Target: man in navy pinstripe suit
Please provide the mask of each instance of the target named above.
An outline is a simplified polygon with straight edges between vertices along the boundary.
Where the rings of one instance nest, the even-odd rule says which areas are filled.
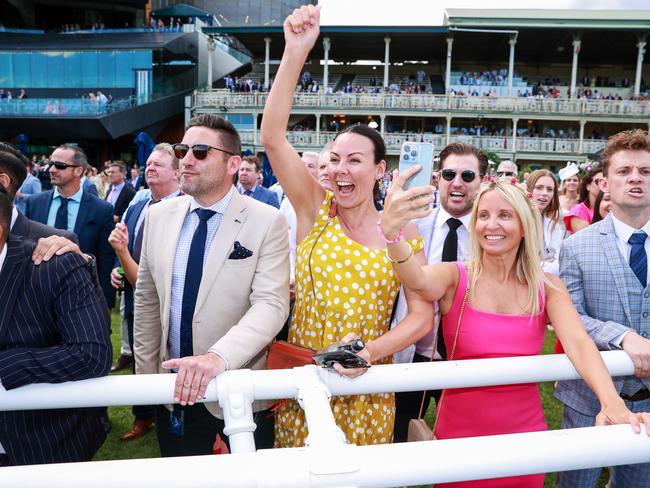
[[[108,319],[96,293],[84,258],[75,252],[61,255],[39,265],[34,265],[31,258],[35,244],[10,235],[11,202],[4,187],[0,186],[0,380],[4,388],[8,390],[32,383],[57,383],[103,376],[110,370],[112,350],[108,333]],[[89,461],[105,439],[106,432],[102,422],[103,408],[97,409],[61,409],[57,410],[0,412],[0,465],[15,465],[83,461]]]

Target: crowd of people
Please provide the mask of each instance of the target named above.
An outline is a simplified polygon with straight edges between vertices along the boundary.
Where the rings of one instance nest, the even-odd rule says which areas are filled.
[[[10,143],[0,144],[0,381],[7,390],[31,383],[52,383],[104,376],[111,367],[109,316],[121,288],[122,354],[113,369],[131,366],[136,374],[175,373],[174,404],[133,407],[133,428],[121,436],[124,442],[143,436],[154,424],[162,456],[211,455],[216,444],[228,446],[220,404],[199,402],[213,378],[229,370],[266,368],[268,347],[286,326],[287,341],[311,353],[336,343],[362,339],[365,347],[358,354],[370,364],[539,355],[549,325],[583,379],[558,382],[555,395],[564,405],[563,428],[629,423],[638,434],[643,423],[650,434],[650,326],[646,311],[650,222],[650,135],[642,130],[624,131],[610,138],[600,164],[587,169],[570,163],[557,174],[538,169],[520,180],[517,164],[503,160],[491,175],[486,155],[470,143],[452,142],[438,154],[439,166],[428,185],[405,189],[405,182],[420,169],[387,173],[385,143],[378,132],[364,123],[346,128],[320,153],[297,153],[285,136],[296,85],[319,33],[319,8],[309,5],[292,14],[284,24],[286,50],[264,110],[260,136],[278,183],[270,189],[262,187],[260,159],[242,155],[239,133],[230,122],[212,113],[192,117],[179,144],[157,143],[147,159],[143,174],[119,161],[106,162],[99,176],[90,169],[85,152],[77,145],[61,144],[43,161],[30,161]],[[437,438],[443,439],[539,431],[547,429],[537,384],[332,397],[332,413],[348,442],[363,445],[407,441],[407,424],[435,399]],[[0,412],[0,466],[90,460],[105,439],[109,426],[105,408]],[[296,400],[275,405],[254,403],[255,439],[257,448],[304,446],[308,435],[304,415]],[[611,487],[650,487],[650,463],[611,467]],[[612,380],[597,350],[625,350],[635,365],[634,374]],[[455,487],[542,487],[544,474],[449,484]],[[601,468],[559,473],[558,487],[595,487]],[[353,379],[367,370],[334,364],[334,371]],[[40,171],[47,172],[52,189],[41,187]]]

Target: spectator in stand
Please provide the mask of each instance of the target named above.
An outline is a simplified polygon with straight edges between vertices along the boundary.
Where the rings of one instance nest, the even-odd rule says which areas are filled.
[[[130,174],[131,172],[131,177],[128,182],[136,191],[136,192],[140,190],[144,185],[144,181],[145,181],[144,177],[140,173],[140,166],[136,163],[131,167]]]
[[[579,202],[579,194],[580,182],[579,169],[577,164],[570,162],[568,162],[565,168],[561,169],[558,174],[561,182],[560,197],[560,209],[562,218],[576,206]]]
[[[544,246],[542,267],[545,272],[559,276],[559,254],[562,242],[565,234],[565,230],[560,217],[560,211],[559,198],[557,181],[553,173],[544,169],[531,172],[526,184],[528,193],[532,196],[533,205],[540,211],[542,218],[543,240]]]
[[[257,183],[261,170],[261,165],[259,159],[255,156],[247,156],[243,158],[238,171],[238,182],[237,187],[240,193],[272,206],[279,208],[279,202],[275,193]]]
[[[366,125],[355,125],[338,135],[332,145],[328,170],[333,193],[323,189],[309,173],[285,135],[295,87],[307,57],[319,36],[320,7],[309,5],[300,8],[284,22],[285,51],[264,111],[261,130],[261,139],[275,173],[297,213],[297,253],[296,272],[297,294],[293,317],[289,329],[289,342],[316,350],[342,340],[352,331],[361,335],[372,354],[372,361],[391,362],[383,345],[386,335],[414,339],[426,334],[433,321],[433,306],[406,291],[411,314],[398,326],[389,332],[390,314],[400,285],[388,270],[388,258],[378,250],[387,246],[377,231],[378,214],[373,202],[373,187],[385,170],[385,144],[378,133]],[[361,444],[389,443],[392,438],[394,399],[393,394],[372,394],[361,397],[357,395],[332,398],[332,407],[336,421],[350,443]],[[303,446],[307,435],[302,411],[296,401],[287,401],[276,412],[276,447]],[[406,236],[415,248],[417,262],[423,262],[422,241],[411,223],[406,230]],[[319,267],[311,267],[312,254],[320,257]],[[347,309],[353,298],[360,301]],[[346,266],[344,271],[335,266]]]
[[[587,171],[582,178],[579,195],[579,203],[568,212],[563,218],[566,229],[571,235],[591,225],[593,217],[593,208],[600,189],[599,185],[603,177],[602,169],[597,165]]]

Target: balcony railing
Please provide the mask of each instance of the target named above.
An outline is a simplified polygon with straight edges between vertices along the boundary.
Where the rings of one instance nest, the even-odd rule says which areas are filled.
[[[47,98],[39,99],[35,98],[21,99],[0,99],[0,117],[5,116],[27,116],[60,117],[89,116],[97,116],[127,109],[136,105],[136,97],[132,97],[116,99],[109,102],[102,102],[98,100],[94,100],[77,98]]]
[[[297,92],[294,97],[293,108],[350,109],[377,109],[389,111],[420,111],[452,113],[457,112],[509,113],[515,116],[519,114],[547,114],[588,116],[626,117],[631,118],[650,117],[650,101],[618,100],[558,99],[545,99],[514,97],[464,97],[424,94],[343,94],[303,93]],[[268,94],[263,92],[243,93],[234,93],[224,90],[198,92],[195,96],[195,109],[216,108],[224,107],[229,109],[246,108],[263,109]]]
[[[580,152],[580,141],[576,139],[548,138],[529,138],[517,137],[513,146],[513,137],[505,136],[486,136],[450,135],[450,142],[468,142],[481,149],[498,152],[539,153],[588,154],[596,152],[605,147],[607,140],[584,140]],[[385,133],[384,138],[387,149],[392,152],[399,151],[403,142],[427,142],[433,144],[434,150],[439,151],[443,149],[447,143],[446,134],[430,133]],[[335,139],[337,132],[295,131],[287,132],[287,138],[290,143],[298,147],[320,148]],[[255,145],[260,144],[255,139],[255,132],[251,130],[240,130],[241,143]]]

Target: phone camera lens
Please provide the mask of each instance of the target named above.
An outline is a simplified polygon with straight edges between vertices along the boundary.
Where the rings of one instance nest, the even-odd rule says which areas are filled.
[[[406,145],[404,147],[404,151],[408,153],[409,151],[410,153],[410,146]]]
[[[408,161],[409,160],[409,156],[408,154],[404,154],[403,159],[404,161]]]
[[[416,158],[417,156],[417,151],[413,150],[414,151],[410,151],[412,152],[410,153],[412,157]]]

